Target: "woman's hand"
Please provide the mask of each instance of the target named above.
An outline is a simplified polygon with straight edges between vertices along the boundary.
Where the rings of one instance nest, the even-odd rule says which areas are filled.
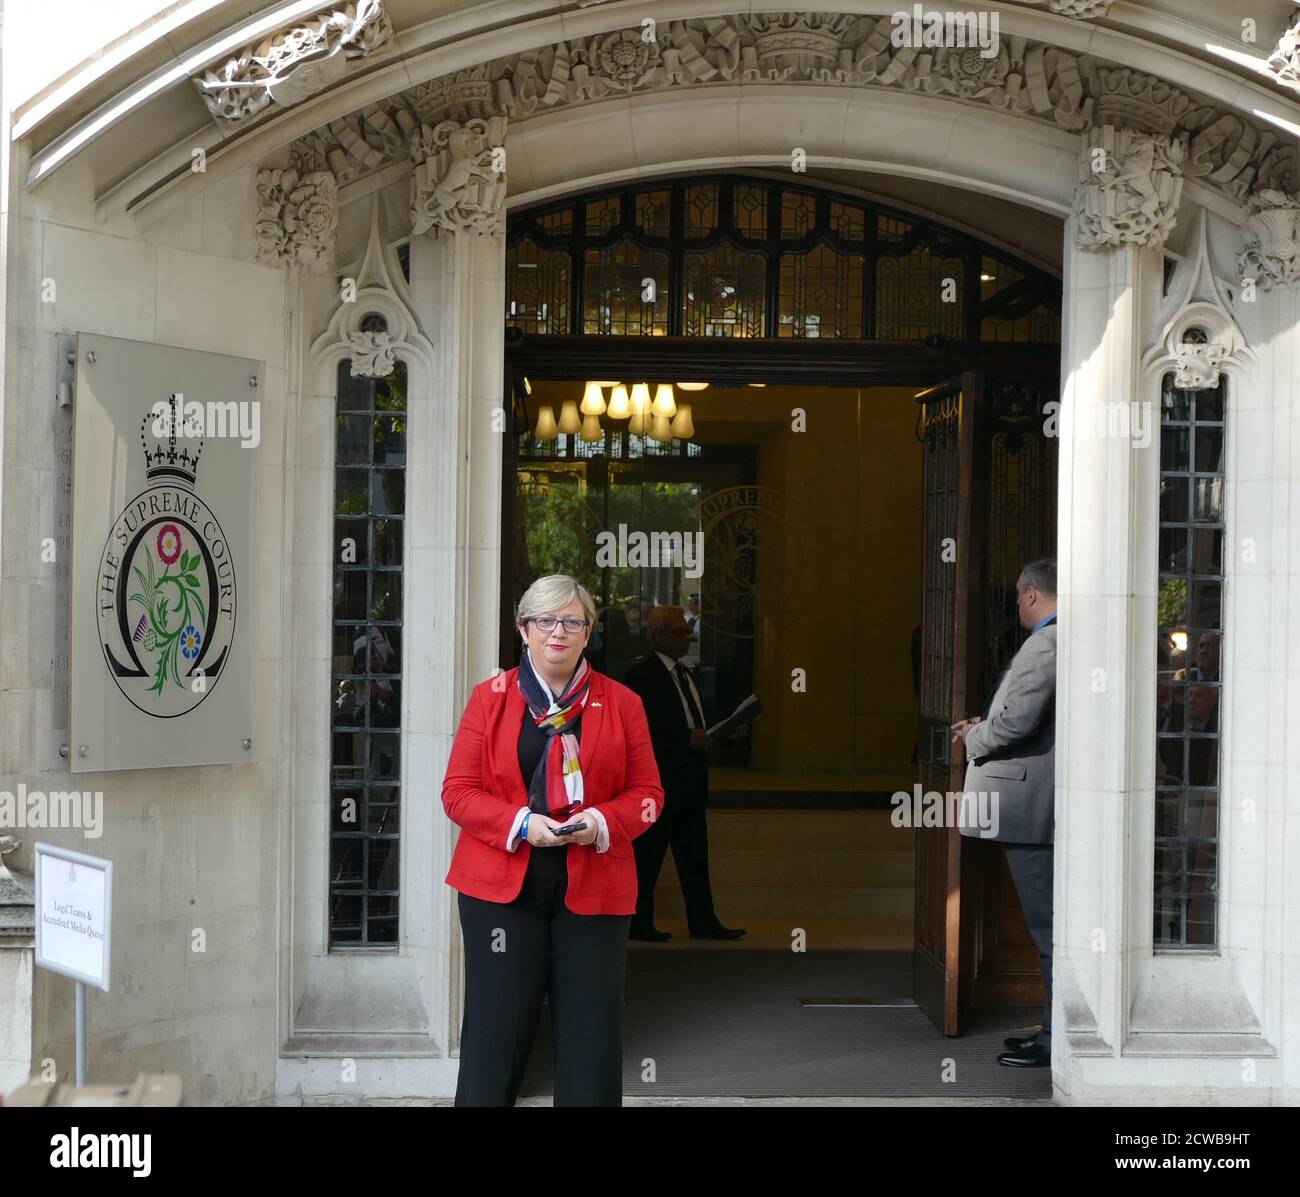
[[[531,846],[546,847],[563,845],[567,843],[569,836],[558,837],[553,834],[553,829],[564,824],[555,821],[544,815],[535,812],[530,815],[528,820],[527,841]]]
[[[598,837],[599,831],[597,819],[592,815],[579,812],[572,816],[570,822],[580,821],[586,824],[585,829],[573,832],[566,836],[561,838],[585,845],[593,844]]]

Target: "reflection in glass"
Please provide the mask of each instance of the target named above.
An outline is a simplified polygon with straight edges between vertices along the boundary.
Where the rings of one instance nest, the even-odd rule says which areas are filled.
[[[330,941],[333,946],[396,943],[398,888],[397,781],[400,777],[402,556],[405,499],[406,369],[400,360],[388,378],[352,380],[348,361],[339,366],[336,429],[335,511],[333,557],[333,628],[331,638],[331,789],[329,883]]]
[[[1223,538],[1225,534],[1223,500],[1224,407],[1222,390],[1185,391],[1174,388],[1172,374],[1165,378],[1162,389],[1160,525],[1158,546],[1155,800],[1154,944],[1156,948],[1212,948],[1217,942],[1219,748],[1222,701]]]

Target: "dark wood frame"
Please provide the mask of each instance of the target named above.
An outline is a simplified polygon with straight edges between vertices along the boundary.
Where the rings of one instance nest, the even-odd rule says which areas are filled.
[[[938,222],[876,201],[806,183],[732,174],[716,174],[698,177],[640,181],[573,196],[510,215],[507,240],[511,246],[526,238],[543,250],[565,249],[570,255],[568,330],[549,337],[583,336],[585,275],[584,252],[612,248],[626,239],[648,251],[667,254],[666,326],[669,339],[683,335],[684,254],[707,251],[725,240],[744,253],[759,255],[765,262],[764,307],[765,338],[779,342],[851,343],[876,340],[877,263],[884,258],[903,258],[922,246],[938,257],[962,260],[964,328],[959,339],[979,344],[983,318],[1017,318],[1044,304],[1060,313],[1060,279],[1006,251]],[[781,256],[807,251],[823,244],[840,253],[863,257],[861,323],[853,338],[778,336]],[[686,237],[685,190],[701,185],[717,186],[718,216],[714,230],[705,236]],[[733,220],[733,195],[736,187],[758,187],[768,193],[766,227],[760,235],[746,234]],[[668,235],[645,234],[636,221],[636,196],[651,191],[669,192]],[[814,201],[814,221],[802,237],[782,238],[782,192],[797,193]],[[586,232],[586,205],[621,198],[620,220],[604,233]],[[991,258],[1022,275],[1020,279],[981,299],[981,276],[984,257]],[[862,215],[864,234],[860,241],[841,236],[831,221],[831,204],[847,206]],[[878,238],[879,217],[908,224],[907,234],[897,242]],[[571,232],[548,231],[546,220],[567,213]],[[732,344],[749,338],[718,338]],[[915,339],[902,343],[914,348]]]

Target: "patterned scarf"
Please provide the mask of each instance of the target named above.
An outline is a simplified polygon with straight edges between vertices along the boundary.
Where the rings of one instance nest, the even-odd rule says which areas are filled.
[[[536,724],[548,736],[548,743],[530,780],[528,789],[530,810],[563,820],[583,803],[583,782],[579,759],[579,742],[573,730],[581,717],[587,699],[592,670],[584,658],[564,691],[557,700],[537,673],[526,650],[517,677],[519,689]]]

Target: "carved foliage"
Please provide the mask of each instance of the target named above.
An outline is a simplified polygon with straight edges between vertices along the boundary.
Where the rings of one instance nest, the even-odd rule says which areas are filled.
[[[245,47],[239,54],[193,80],[211,114],[227,124],[247,119],[274,103],[287,106],[310,96],[341,77],[347,71],[347,60],[364,57],[393,38],[393,28],[380,0],[356,0],[321,11],[298,25],[279,30],[259,43]]]
[[[984,104],[1079,132],[1107,123],[1183,139],[1188,144],[1182,175],[1207,182],[1239,199],[1257,188],[1293,189],[1294,149],[1280,134],[1148,74],[1016,36],[1001,36],[995,55],[985,58],[978,47],[919,47],[894,44],[892,17],[776,12],[660,21],[647,42],[641,26],[611,34],[554,43],[439,78],[324,126],[295,145],[316,168],[330,167],[342,183],[405,156],[407,137],[418,125],[504,116],[515,122],[564,106],[625,94],[685,86],[781,82],[879,86]],[[1106,5],[1062,0],[1053,8],[1080,17],[1104,15]]]
[[[1273,190],[1262,190],[1247,199],[1246,243],[1238,261],[1238,267],[1242,277],[1254,277],[1261,288],[1267,290],[1277,285],[1293,283],[1300,279],[1300,197]]]
[[[1280,35],[1278,43],[1267,60],[1267,67],[1279,80],[1300,90],[1300,12],[1293,17],[1288,28]]]
[[[256,185],[258,213],[255,229],[258,262],[273,265],[294,261],[310,264],[327,261],[332,255],[338,216],[338,197],[336,179],[327,171],[314,171],[301,176],[294,170],[267,169],[259,171]]]

